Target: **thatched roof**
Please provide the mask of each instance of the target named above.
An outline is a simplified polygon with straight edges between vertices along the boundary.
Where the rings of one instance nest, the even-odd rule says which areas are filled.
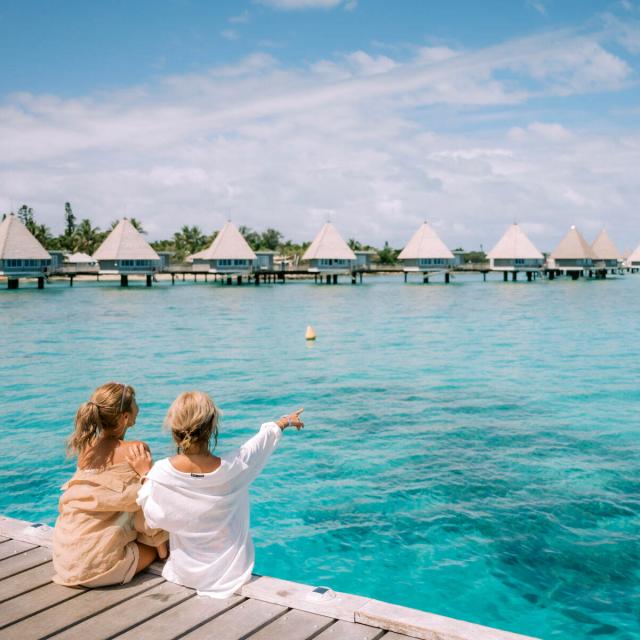
[[[593,251],[582,235],[578,231],[575,226],[572,226],[555,250],[551,253],[550,257],[554,259],[569,260],[589,259],[593,260],[598,258]]]
[[[46,260],[50,259],[50,255],[19,219],[13,214],[9,214],[0,225],[0,259],[4,260],[11,259],[31,259]]]
[[[302,257],[302,260],[324,259],[345,260],[357,260],[354,253],[331,223],[327,222],[322,228]]]
[[[627,263],[636,262],[640,262],[640,246],[638,246],[626,259]]]
[[[454,255],[446,246],[432,227],[425,221],[418,229],[398,256],[399,260],[408,259],[453,259]]]
[[[488,259],[525,260],[543,260],[544,256],[535,246],[530,240],[518,224],[515,223],[509,226],[498,242],[487,255]]]
[[[193,260],[194,258],[208,260],[232,259],[237,260],[255,260],[256,256],[254,252],[236,227],[229,220],[219,232],[211,245],[206,249],[187,258]]]
[[[123,218],[117,224],[93,255],[94,260],[122,260],[126,259],[133,260],[161,260],[155,251],[135,228],[127,218]]]
[[[621,260],[622,256],[613,242],[606,230],[602,229],[593,243],[591,247],[596,256],[601,260]]]
[[[85,253],[81,252],[76,252],[65,257],[65,262],[69,263],[78,264],[93,264],[97,261],[93,257]]]

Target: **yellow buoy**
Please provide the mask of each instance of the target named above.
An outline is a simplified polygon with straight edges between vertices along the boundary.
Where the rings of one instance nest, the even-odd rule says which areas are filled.
[[[311,341],[316,339],[316,334],[313,328],[309,325],[306,330],[305,337],[306,341]]]

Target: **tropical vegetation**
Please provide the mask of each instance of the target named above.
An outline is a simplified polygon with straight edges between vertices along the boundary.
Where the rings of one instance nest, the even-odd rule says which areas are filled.
[[[93,224],[89,218],[84,218],[78,221],[70,203],[66,201],[64,209],[64,232],[57,236],[53,235],[49,227],[36,221],[33,209],[24,203],[15,214],[47,250],[62,250],[70,253],[81,252],[92,255],[106,237],[111,229],[117,224],[118,220],[112,222],[109,229],[103,230]],[[189,255],[201,251],[210,245],[217,235],[217,231],[207,234],[198,226],[183,225],[171,238],[150,242],[151,246],[157,251],[171,252],[175,262],[181,262]],[[271,227],[261,232],[241,224],[238,229],[253,250],[269,250],[277,252],[289,259],[299,260],[311,242],[296,243],[285,238],[281,232]],[[392,247],[385,241],[384,246],[378,249],[351,238],[347,244],[354,250],[371,250],[375,252],[374,261],[384,265],[396,264],[400,250]],[[464,255],[465,262],[483,261],[487,257],[481,252],[469,252]],[[129,220],[140,233],[146,233],[140,221],[135,218]],[[1,219],[6,217],[6,212]]]

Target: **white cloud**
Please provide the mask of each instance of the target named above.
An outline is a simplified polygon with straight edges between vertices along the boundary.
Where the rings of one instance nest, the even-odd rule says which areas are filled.
[[[564,142],[570,139],[572,135],[570,131],[562,125],[557,123],[553,123],[533,122],[525,128],[517,127],[511,128],[507,136],[513,141],[525,141],[533,136],[552,142]]]
[[[527,5],[545,17],[547,14],[547,9],[544,3],[540,0],[527,0]]]
[[[221,31],[220,30],[220,34],[224,39],[232,41],[232,40],[236,40],[240,37],[237,31],[233,29],[225,29]]]
[[[228,19],[229,23],[234,24],[243,24],[249,22],[250,18],[250,14],[248,10],[244,10],[243,12],[237,15],[232,16]]]
[[[60,231],[64,201],[70,200],[79,216],[88,216],[103,227],[119,214],[141,217],[152,238],[168,237],[183,224],[197,224],[209,232],[228,218],[261,229],[272,225],[297,240],[310,239],[329,212],[344,235],[374,244],[403,244],[425,215],[436,224],[448,244],[472,247],[493,242],[513,219],[528,223],[540,248],[550,249],[573,221],[588,229],[607,221],[614,237],[640,235],[635,222],[640,191],[635,168],[640,165],[640,132],[606,134],[572,127],[560,118],[547,119],[534,113],[541,98],[612,90],[625,85],[631,73],[625,63],[607,50],[597,37],[555,31],[474,51],[455,51],[444,47],[418,48],[409,60],[357,51],[301,67],[287,67],[263,51],[205,73],[166,77],[157,84],[72,99],[17,93],[0,106],[0,211],[23,201],[35,207],[37,217]],[[520,127],[477,127],[482,118],[506,118],[515,111]],[[440,129],[437,118],[456,126]]]

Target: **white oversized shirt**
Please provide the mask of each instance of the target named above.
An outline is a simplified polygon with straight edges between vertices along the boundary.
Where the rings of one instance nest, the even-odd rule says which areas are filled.
[[[168,458],[160,460],[154,464],[139,492],[137,500],[144,513],[147,524],[170,533],[170,556],[162,570],[166,580],[197,589],[198,594],[218,598],[228,598],[250,579],[254,563],[254,549],[250,534],[249,500],[248,489],[251,482],[257,477],[282,436],[282,431],[274,421],[262,425],[260,431],[238,449],[222,456],[220,466],[213,472],[200,474],[180,472],[173,467]]]

